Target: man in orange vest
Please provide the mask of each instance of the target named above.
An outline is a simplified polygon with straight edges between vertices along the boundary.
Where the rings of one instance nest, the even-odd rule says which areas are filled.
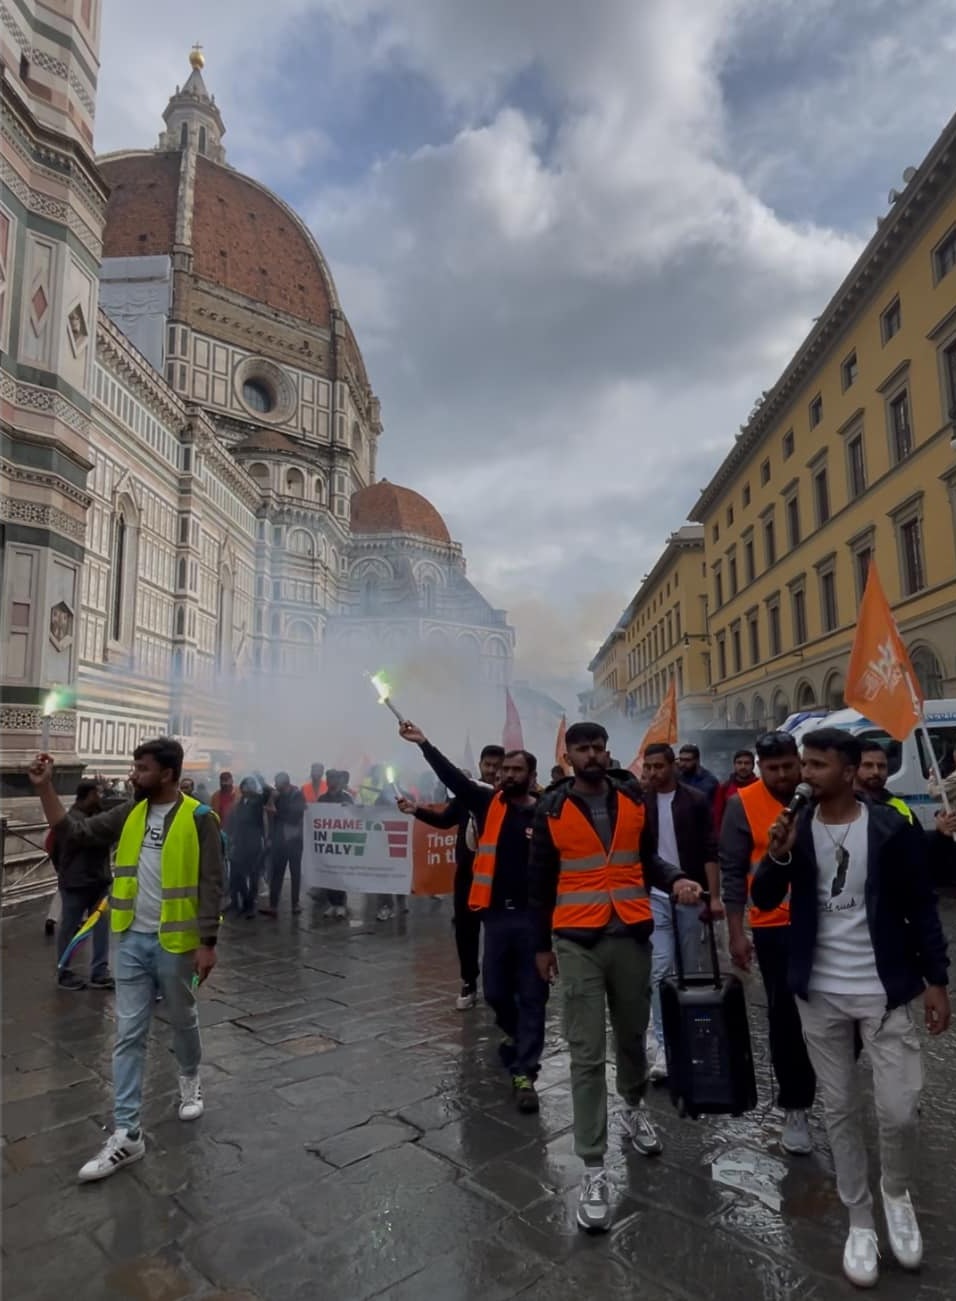
[[[536,776],[536,757],[524,750],[509,751],[502,760],[500,783],[497,790],[469,779],[424,737],[423,731],[407,721],[399,729],[404,740],[417,744],[440,780],[476,818],[478,835],[468,907],[481,915],[484,934],[483,993],[504,1036],[498,1054],[511,1076],[513,1094],[519,1112],[536,1113],[540,1106],[534,1085],[545,1041],[545,1017],[550,985],[539,975],[536,963],[537,918],[528,899],[528,861],[537,799],[531,792]]]
[[[761,780],[740,790],[727,801],[718,844],[722,897],[727,919],[731,959],[740,970],[749,971],[755,954],[766,992],[770,1051],[778,1089],[777,1104],[785,1113],[780,1145],[789,1153],[806,1155],[813,1151],[807,1116],[814,1100],[816,1081],[804,1040],[798,1009],[788,983],[790,899],[773,909],[763,910],[750,906],[748,919],[753,940],[747,935],[744,924],[753,872],[767,853],[770,829],[793,795],[802,774],[796,741],[789,733],[777,731],[759,737],[756,744]]]
[[[577,1212],[578,1226],[587,1231],[607,1231],[611,1221],[604,1159],[607,1143],[606,1016],[609,1009],[615,1040],[618,1090],[625,1104],[623,1118],[627,1140],[643,1155],[655,1155],[663,1149],[644,1103],[648,1072],[645,1042],[651,1002],[651,886],[668,891],[679,903],[692,904],[700,898],[700,886],[658,856],[656,817],[637,784],[611,773],[606,730],[598,724],[581,722],[568,727],[565,742],[573,779],[543,796],[535,817],[531,859],[531,900],[538,914],[538,973],[550,981],[561,971],[566,1035],[570,1049],[575,1151],[586,1163]]]

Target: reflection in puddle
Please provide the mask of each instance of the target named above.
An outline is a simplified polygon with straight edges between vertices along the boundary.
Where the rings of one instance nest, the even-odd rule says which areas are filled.
[[[780,1185],[787,1174],[787,1166],[781,1161],[764,1153],[743,1147],[734,1147],[715,1160],[711,1166],[712,1178],[718,1183],[751,1195],[773,1211],[779,1211],[782,1204]]]

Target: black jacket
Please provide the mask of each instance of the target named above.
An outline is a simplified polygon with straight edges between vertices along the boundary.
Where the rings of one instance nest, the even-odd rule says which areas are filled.
[[[878,972],[886,993],[888,1010],[905,1004],[921,993],[925,985],[947,985],[948,951],[928,870],[925,836],[892,808],[870,805],[868,827],[868,862],[865,895],[866,914]],[[768,855],[757,867],[752,884],[752,901],[761,910],[779,907],[790,889],[789,984],[794,994],[806,1000],[813,966],[818,924],[817,864],[814,852],[811,807],[799,815],[797,838],[789,865],[776,864]]]
[[[677,786],[672,807],[676,839],[681,873],[697,882],[705,889],[709,888],[705,867],[707,863],[718,863],[718,849],[711,807],[706,794],[680,781]]]
[[[586,803],[574,795],[570,779],[542,797],[537,808],[532,838],[530,868],[530,902],[539,914],[538,951],[547,953],[552,947],[552,923],[560,871],[560,856],[553,842],[550,820],[560,816],[566,800],[571,799],[591,822],[591,815]],[[638,848],[646,885],[670,892],[674,882],[685,874],[675,865],[667,864],[660,858],[657,848],[657,818],[655,805],[647,802],[645,822]],[[612,775],[608,779],[608,809],[613,833],[617,820],[618,800],[627,799],[638,805],[645,805],[643,793],[635,781],[623,781]],[[595,943],[602,932],[580,929],[555,931],[554,933],[588,946]],[[629,933],[639,940],[648,941],[653,930],[653,921],[629,926]]]
[[[57,873],[59,889],[91,889],[96,886],[106,892],[111,884],[110,851],[108,846],[97,844],[77,843],[70,835],[71,819],[84,820],[90,816],[74,806],[69,810],[69,818],[61,822],[53,829],[52,838],[51,860]]]

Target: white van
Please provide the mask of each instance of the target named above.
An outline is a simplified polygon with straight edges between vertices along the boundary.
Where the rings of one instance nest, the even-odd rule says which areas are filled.
[[[940,800],[930,794],[928,782],[931,770],[926,751],[926,736],[920,728],[900,743],[854,709],[845,709],[836,712],[810,711],[791,715],[779,730],[791,732],[799,744],[807,733],[823,726],[839,727],[863,738],[877,740],[886,751],[889,769],[888,788],[907,803],[924,826],[931,829],[935,812],[941,807]],[[926,726],[943,778],[951,777],[956,769],[956,699],[926,700],[924,708]]]

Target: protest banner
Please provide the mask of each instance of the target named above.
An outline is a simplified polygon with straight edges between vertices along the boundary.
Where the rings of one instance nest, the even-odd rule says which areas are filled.
[[[393,809],[315,804],[307,807],[304,821],[303,866],[304,885],[308,888],[332,889],[358,893],[408,894],[412,881],[412,819]]]
[[[455,849],[457,837],[457,828],[453,827],[447,830],[438,829],[416,820],[414,824],[412,894],[427,896],[452,894],[454,889],[455,861]]]

